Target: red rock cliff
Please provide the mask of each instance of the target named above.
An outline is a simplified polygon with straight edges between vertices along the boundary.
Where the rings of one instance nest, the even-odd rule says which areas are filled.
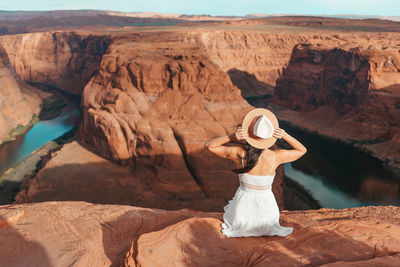
[[[274,102],[300,112],[298,116],[289,116],[282,114],[284,118],[307,128],[351,142],[361,146],[390,165],[400,167],[400,153],[398,149],[400,142],[400,114],[399,110],[400,98],[400,52],[388,42],[386,47],[380,47],[376,44],[367,48],[362,44],[353,43],[340,46],[329,44],[323,45],[319,44],[297,45],[294,49],[290,62],[277,82]]]
[[[30,124],[34,115],[38,115],[40,111],[40,105],[44,97],[48,95],[37,90],[25,83],[16,75],[11,66],[7,55],[0,45],[0,144],[8,140],[12,139],[12,130],[19,126],[25,126]]]
[[[97,69],[102,55],[107,50],[109,39],[107,36],[99,36],[84,34],[79,34],[72,32],[45,32],[43,33],[35,33],[4,36],[0,37],[0,43],[3,47],[15,71],[23,80],[48,84],[76,95],[80,95],[84,87]]]

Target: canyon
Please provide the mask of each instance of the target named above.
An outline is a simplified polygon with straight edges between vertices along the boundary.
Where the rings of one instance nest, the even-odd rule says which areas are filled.
[[[91,114],[87,112],[94,104],[91,95],[100,93],[98,87],[107,87],[107,95],[94,100],[112,102],[114,98],[123,96],[116,90],[139,91],[150,97],[150,104],[170,87],[175,95],[176,88],[189,87],[181,84],[169,84],[175,72],[182,73],[177,76],[175,83],[180,83],[184,76],[197,75],[201,72],[200,68],[184,69],[184,62],[200,62],[205,66],[204,71],[219,73],[210,87],[215,87],[215,83],[229,92],[238,87],[245,98],[273,97],[271,103],[290,108],[284,112],[276,111],[282,118],[306,129],[354,143],[384,161],[387,165],[398,169],[398,151],[389,149],[398,146],[399,112],[399,68],[398,35],[393,33],[356,32],[352,33],[303,30],[299,32],[290,29],[272,28],[266,33],[258,29],[218,29],[224,26],[215,26],[216,29],[181,29],[164,32],[151,30],[137,32],[101,34],[97,32],[59,32],[35,33],[2,37],[1,43],[16,73],[24,80],[48,84],[77,95],[82,95],[82,119],[79,133],[86,136],[84,142],[95,146],[100,155],[119,161],[130,159],[135,153],[132,145],[134,126],[122,125],[123,130],[110,133],[113,137],[85,135],[89,129],[99,128],[93,125],[89,126]],[[117,104],[123,109],[128,105],[130,110],[119,112],[131,115],[137,112],[131,109],[133,103],[146,105],[137,94],[132,101],[122,100]],[[358,64],[362,61],[363,69],[349,70],[347,64]],[[200,81],[186,81],[197,86],[207,87]],[[328,127],[326,117],[337,123]],[[338,87],[327,80],[335,80],[342,84]],[[238,114],[235,121],[240,121],[240,113],[226,112],[230,114]],[[161,63],[158,70],[150,62]],[[124,124],[119,117],[113,124]],[[103,120],[105,113],[95,115]],[[53,56],[43,51],[55,51]],[[172,109],[158,112],[173,113]],[[244,102],[233,98],[227,101]],[[128,52],[133,55],[122,59]],[[217,91],[209,92],[216,96]],[[193,93],[188,91],[185,97]],[[306,44],[301,49],[299,44]],[[81,93],[86,85],[86,92]],[[114,145],[111,139],[116,138]],[[201,79],[208,80],[204,75]]]
[[[295,233],[288,240],[275,237],[232,239],[221,237],[219,226],[222,208],[233,195],[238,185],[237,176],[230,171],[237,164],[214,156],[202,147],[207,139],[233,132],[254,102],[275,112],[278,118],[301,128],[351,144],[380,159],[387,166],[398,172],[400,165],[400,50],[399,23],[390,23],[389,32],[358,31],[349,32],[336,28],[339,20],[328,20],[326,30],[312,19],[307,24],[300,18],[298,24],[273,20],[249,20],[149,28],[131,27],[88,28],[38,32],[0,36],[0,49],[3,60],[0,77],[9,85],[0,95],[10,107],[2,107],[0,124],[5,136],[18,124],[27,125],[32,115],[39,113],[41,101],[48,92],[39,91],[29,84],[44,85],[81,98],[79,126],[74,140],[49,153],[38,170],[25,181],[13,204],[0,207],[0,230],[7,239],[28,248],[24,258],[14,257],[12,246],[0,250],[15,265],[23,264],[25,260],[49,267],[55,262],[67,265],[93,265],[161,266],[167,261],[172,264],[259,265],[282,262],[282,266],[312,265],[343,266],[359,263],[394,266],[399,260],[399,208],[390,206],[336,210],[282,211],[282,223],[295,226]],[[273,188],[280,210],[288,209],[288,203],[284,203],[284,171],[282,165],[277,171]],[[355,27],[366,27],[371,24],[357,21]],[[21,117],[12,117],[10,110],[17,110]]]

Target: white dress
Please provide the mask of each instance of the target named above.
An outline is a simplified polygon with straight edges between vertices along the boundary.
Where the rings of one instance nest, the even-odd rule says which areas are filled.
[[[275,175],[264,175],[266,176],[253,175],[246,173],[239,174],[240,186],[237,190],[234,197],[224,208],[223,222],[221,225],[223,234],[229,237],[262,236],[266,235],[271,236],[275,235],[282,236],[287,236],[293,232],[293,227],[284,227],[279,224],[279,219],[280,215],[278,206],[271,188]],[[275,152],[274,159],[270,171],[275,163]]]

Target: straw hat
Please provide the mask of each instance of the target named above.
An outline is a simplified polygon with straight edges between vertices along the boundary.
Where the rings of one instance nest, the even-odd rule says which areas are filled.
[[[248,143],[254,147],[261,149],[269,148],[276,142],[276,138],[272,137],[274,129],[279,128],[279,124],[277,119],[275,115],[270,111],[266,109],[262,108],[257,108],[252,110],[247,114],[243,120],[242,125],[242,131],[249,134],[245,139]]]

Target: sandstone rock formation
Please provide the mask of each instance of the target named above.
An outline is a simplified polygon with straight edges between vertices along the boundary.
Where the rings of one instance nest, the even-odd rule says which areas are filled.
[[[400,96],[400,54],[395,46],[388,43],[384,50],[371,46],[367,49],[362,45],[358,45],[353,43],[340,46],[329,43],[325,45],[317,44],[299,45],[294,48],[290,63],[284,70],[282,77],[278,79],[275,94],[274,102],[300,112],[299,116],[305,117],[297,119],[286,115],[281,115],[286,119],[303,127],[357,144],[370,151],[389,165],[400,167],[399,135],[400,129],[400,114],[399,110]]]
[[[110,39],[106,36],[98,36],[87,34],[76,34],[73,32],[46,32],[44,33],[37,33],[6,36],[0,37],[0,43],[8,57],[11,64],[19,76],[24,80],[51,85],[75,95],[80,95],[84,87],[97,69],[102,55],[106,50]]]
[[[368,207],[339,210],[325,209],[311,211],[281,212],[281,224],[293,226],[295,232],[286,238],[272,237],[226,238],[220,232],[221,213],[212,213],[196,212],[185,209],[176,211],[168,211],[117,205],[95,205],[84,202],[46,202],[0,206],[0,255],[2,266],[89,266],[167,266],[269,266],[398,266],[400,249],[400,234],[399,207]]]
[[[284,30],[277,32],[272,28],[270,31],[247,31],[244,29],[240,31],[219,30],[209,31],[199,31],[190,33],[192,37],[188,41],[192,42],[204,48],[212,61],[228,74],[236,86],[241,89],[243,97],[259,97],[269,95],[273,95],[276,81],[281,75],[282,68],[288,64],[291,54],[293,48],[296,44],[305,42],[313,36],[307,32],[299,34]],[[317,34],[316,38],[321,39],[326,38],[324,34]]]
[[[40,105],[45,97],[50,95],[47,93],[41,92],[25,83],[17,76],[10,65],[7,55],[0,47],[0,144],[6,141],[12,140],[14,136],[12,132],[14,128],[15,133],[17,127],[23,128],[26,126],[31,124],[40,111]]]
[[[124,262],[124,255],[129,249],[130,243],[143,233],[160,229],[186,218],[195,217],[213,216],[212,213],[204,213],[185,210],[174,211],[154,210],[128,206],[112,205],[95,205],[84,202],[45,202],[45,203],[14,205],[5,205],[0,207],[0,255],[1,261],[0,266],[111,266],[118,266]]]
[[[285,225],[294,226],[294,233],[285,238],[278,237],[226,238],[220,232],[220,220],[215,218],[190,218],[160,230],[141,235],[131,248],[126,263],[132,267],[135,263],[141,266],[279,266],[327,266],[366,266],[397,266],[400,259],[400,241],[397,234],[400,229],[398,214],[399,207],[366,207],[341,210],[325,209],[301,212],[286,212],[281,214],[281,222]]]
[[[237,176],[228,170],[236,167],[226,160],[218,158],[204,149],[203,145],[208,138],[225,135],[235,130],[235,125],[241,122],[244,116],[252,107],[240,96],[240,92],[231,82],[227,74],[210,61],[202,49],[179,44],[173,34],[158,33],[134,34],[114,39],[107,52],[103,57],[99,71],[86,86],[82,97],[81,118],[78,135],[79,140],[93,148],[98,154],[117,161],[134,161],[135,167],[134,174],[144,180],[152,180],[160,185],[160,192],[174,187],[177,193],[185,190],[186,181],[195,181],[200,190],[198,197],[230,199],[237,186]]]

